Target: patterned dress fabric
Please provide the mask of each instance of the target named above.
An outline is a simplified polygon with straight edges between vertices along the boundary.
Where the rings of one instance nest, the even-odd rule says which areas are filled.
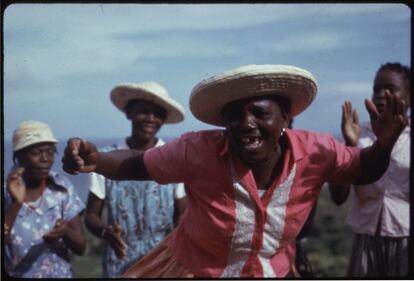
[[[71,266],[69,250],[62,238],[51,244],[47,243],[43,240],[42,236],[53,228],[57,219],[62,218],[67,222],[71,220],[83,210],[85,206],[84,202],[79,197],[70,181],[64,176],[50,171],[50,176],[51,180],[40,198],[36,202],[28,204],[23,203],[11,231],[11,243],[5,246],[5,269],[8,274],[14,277],[29,278],[73,278],[74,274]],[[4,210],[8,209],[12,202],[12,197],[4,184]]]

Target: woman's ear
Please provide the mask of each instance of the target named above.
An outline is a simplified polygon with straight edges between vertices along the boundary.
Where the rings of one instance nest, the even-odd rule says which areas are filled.
[[[131,107],[131,104],[128,104],[125,108],[125,115],[128,120],[132,120],[134,116],[133,115],[133,111]]]
[[[293,123],[293,119],[291,119],[290,115],[286,112],[282,112],[283,126],[285,128],[292,128],[291,124]]]
[[[132,120],[133,118],[133,112],[132,108],[133,106],[131,105],[137,101],[132,100],[134,101],[130,101],[125,105],[124,109],[125,115],[128,120]]]
[[[126,118],[129,120],[133,119],[131,118],[131,114],[129,110],[126,110],[125,113]]]

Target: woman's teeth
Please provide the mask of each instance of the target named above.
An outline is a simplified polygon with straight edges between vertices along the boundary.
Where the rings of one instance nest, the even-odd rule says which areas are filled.
[[[258,138],[260,137],[247,136],[249,137],[243,137],[242,136],[241,141],[243,145],[246,149],[253,149],[257,148],[260,144],[261,143],[261,139]]]

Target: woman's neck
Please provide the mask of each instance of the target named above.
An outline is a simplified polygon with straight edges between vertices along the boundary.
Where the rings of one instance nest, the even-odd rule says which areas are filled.
[[[36,180],[38,179],[24,179],[26,187],[26,197],[25,202],[32,202],[36,201],[39,197],[41,197],[46,187],[46,179]]]
[[[157,138],[153,138],[149,140],[144,140],[131,136],[127,138],[127,145],[132,149],[142,150],[146,150],[155,146],[158,140]]]
[[[43,185],[46,180],[47,179],[34,179],[28,178],[23,176],[24,182],[27,189],[35,190],[36,189],[41,189]]]
[[[268,189],[271,185],[275,178],[281,174],[283,165],[283,156],[282,149],[278,143],[278,147],[268,160],[264,162],[256,164],[251,167],[252,172],[255,179],[256,183],[258,189]]]

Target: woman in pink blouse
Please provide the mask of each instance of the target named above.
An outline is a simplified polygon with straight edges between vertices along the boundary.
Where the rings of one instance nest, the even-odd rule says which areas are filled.
[[[124,277],[214,277],[284,277],[290,274],[295,252],[295,239],[315,203],[322,184],[326,181],[338,183],[369,183],[379,178],[387,167],[391,149],[407,121],[401,110],[401,101],[396,97],[388,95],[387,99],[395,106],[379,114],[372,102],[367,102],[367,109],[371,115],[373,124],[382,123],[384,129],[377,131],[377,141],[370,147],[363,149],[347,147],[329,135],[300,130],[288,129],[289,120],[304,111],[315,98],[317,90],[316,80],[311,73],[298,67],[282,65],[247,65],[212,77],[202,81],[194,87],[190,99],[190,108],[194,116],[203,122],[226,128],[187,133],[167,144],[144,152],[127,150],[110,153],[99,153],[93,144],[78,138],[69,140],[62,161],[67,172],[73,173],[93,171],[115,179],[153,179],[160,183],[185,182],[188,205],[177,228],[157,247],[123,274]]]

